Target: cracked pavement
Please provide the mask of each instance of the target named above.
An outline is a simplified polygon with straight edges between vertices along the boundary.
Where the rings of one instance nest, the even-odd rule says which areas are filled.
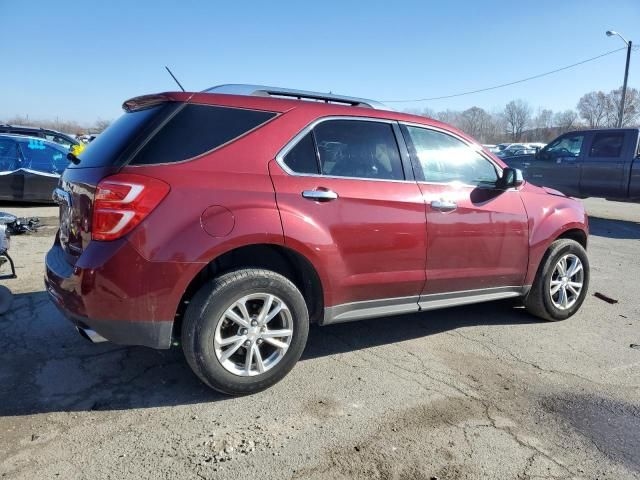
[[[230,399],[205,388],[191,372],[179,350],[163,351],[106,344],[92,345],[80,337],[49,302],[42,283],[43,257],[52,240],[54,227],[34,236],[12,237],[12,252],[20,278],[2,283],[15,293],[12,310],[0,318],[0,479],[238,478],[243,477],[314,479],[501,479],[640,478],[640,350],[629,347],[640,342],[640,205],[586,199],[592,231],[588,250],[593,271],[589,295],[579,314],[558,324],[538,321],[510,302],[492,303],[311,329],[307,349],[296,368],[277,386],[253,396]],[[54,218],[55,209],[1,207],[3,211]],[[593,296],[597,291],[620,301],[613,306]]]

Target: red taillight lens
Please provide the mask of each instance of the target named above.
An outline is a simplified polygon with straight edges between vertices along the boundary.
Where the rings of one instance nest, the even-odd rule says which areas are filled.
[[[169,185],[161,180],[137,174],[116,174],[100,181],[97,185],[93,209],[92,234],[92,240],[114,240],[121,237],[129,232],[141,222],[164,198],[168,193],[170,189]]]

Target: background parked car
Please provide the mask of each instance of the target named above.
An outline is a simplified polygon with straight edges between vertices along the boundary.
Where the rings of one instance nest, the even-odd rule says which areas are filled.
[[[526,144],[510,144],[508,147],[496,153],[497,156],[501,158],[531,154],[533,154],[537,151],[533,148],[531,148]]]
[[[0,200],[43,202],[52,202],[52,193],[58,183],[60,175],[69,163],[67,157],[68,150],[65,146],[36,137],[0,134]]]
[[[41,138],[58,144],[70,149],[73,145],[77,145],[80,143],[74,136],[53,130],[38,127],[22,126],[4,124],[0,126],[0,134],[8,134],[28,136]]]
[[[483,147],[492,153],[496,153],[500,152],[500,150],[498,146],[493,144],[483,144]]]
[[[640,161],[639,129],[608,129],[573,131],[562,135],[534,154],[502,158],[510,166],[522,169],[525,178],[535,184],[554,188],[568,195],[580,197],[601,197],[609,199],[640,201]]]

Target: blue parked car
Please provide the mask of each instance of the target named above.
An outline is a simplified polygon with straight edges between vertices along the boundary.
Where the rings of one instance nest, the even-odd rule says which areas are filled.
[[[36,137],[30,137],[0,134],[0,200],[39,202],[52,202],[52,192],[56,188],[60,176],[69,163],[67,158],[68,150],[65,146]]]

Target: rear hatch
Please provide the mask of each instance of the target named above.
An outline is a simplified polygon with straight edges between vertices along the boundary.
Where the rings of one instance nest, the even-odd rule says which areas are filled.
[[[54,199],[60,206],[60,228],[59,235],[61,246],[68,261],[73,265],[91,240],[92,207],[98,182],[107,176],[117,173],[132,158],[145,142],[180,106],[180,102],[169,102],[161,96],[139,97],[148,101],[127,106],[127,101],[125,108],[128,112],[124,114],[92,142],[86,148],[79,156],[77,164],[70,163],[61,177],[59,186],[54,193]]]

